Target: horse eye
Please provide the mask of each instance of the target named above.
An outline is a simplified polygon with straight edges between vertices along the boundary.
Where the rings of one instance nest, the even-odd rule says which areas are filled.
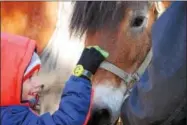
[[[142,26],[143,23],[145,18],[144,16],[138,16],[134,18],[131,23],[131,27],[138,27]]]

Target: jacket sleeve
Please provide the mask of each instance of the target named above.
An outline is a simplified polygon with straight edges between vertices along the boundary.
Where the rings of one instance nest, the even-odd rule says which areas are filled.
[[[152,37],[153,43],[152,45],[153,49],[153,56],[152,61],[148,69],[144,74],[141,79],[133,89],[132,93],[127,100],[123,103],[121,117],[124,125],[145,125],[158,124],[158,125],[168,118],[180,105],[186,97],[186,2],[179,1],[177,2],[173,2],[170,8],[168,8],[166,12],[157,20],[153,27]]]
[[[81,125],[86,124],[87,121],[89,116],[89,111],[91,107],[91,102],[93,93],[92,92],[91,82],[85,79],[74,76],[71,76],[69,80],[67,82],[62,95],[61,97],[61,101],[59,107],[59,109],[51,115],[48,113],[45,114],[39,117],[37,122],[40,123],[36,125]]]

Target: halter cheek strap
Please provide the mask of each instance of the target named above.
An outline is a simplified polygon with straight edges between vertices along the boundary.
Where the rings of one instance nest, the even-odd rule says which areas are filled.
[[[100,68],[104,69],[114,74],[122,79],[125,83],[128,88],[129,88],[130,83],[131,85],[135,83],[138,81],[139,81],[140,78],[143,74],[150,63],[152,58],[152,48],[151,48],[142,64],[140,66],[137,71],[131,74],[128,73],[124,71],[118,67],[111,63],[107,61],[104,61],[100,66]],[[133,86],[130,86],[130,87],[131,88]]]

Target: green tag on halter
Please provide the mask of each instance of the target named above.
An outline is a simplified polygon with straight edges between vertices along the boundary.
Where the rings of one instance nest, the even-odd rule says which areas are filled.
[[[109,56],[109,53],[106,51],[102,49],[98,46],[89,46],[86,48],[90,49],[92,47],[96,49],[98,51],[106,58]]]

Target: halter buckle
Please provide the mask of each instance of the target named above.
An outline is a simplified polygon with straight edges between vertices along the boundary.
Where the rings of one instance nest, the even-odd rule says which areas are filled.
[[[130,74],[126,80],[127,88],[132,88],[134,84],[138,81],[139,81],[140,78],[138,74],[136,73],[132,73],[134,74]]]
[[[140,78],[138,74],[137,73],[133,73],[135,74],[131,74],[133,75],[131,76],[133,81],[136,82],[140,80]]]

